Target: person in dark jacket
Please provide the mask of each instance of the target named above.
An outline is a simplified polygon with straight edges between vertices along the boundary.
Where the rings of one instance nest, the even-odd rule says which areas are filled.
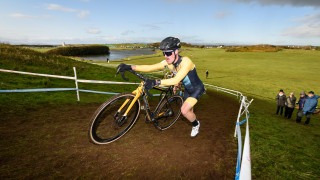
[[[283,109],[285,105],[286,99],[286,97],[282,89],[281,89],[275,99],[277,100],[277,110],[276,115],[280,114],[279,113],[280,108],[281,109],[280,113],[281,117],[283,113]]]
[[[304,104],[307,99],[306,95],[304,91],[303,90],[300,94],[300,98],[298,102],[299,108],[297,114],[296,122],[299,123],[301,122],[301,119],[303,115],[303,108]]]
[[[296,97],[295,97],[293,92],[291,92],[289,97],[286,99],[285,106],[285,118],[291,119],[291,117],[295,107]]]
[[[308,93],[308,97],[306,101],[305,102],[303,109],[303,115],[306,115],[307,119],[304,124],[304,125],[308,125],[310,121],[311,117],[311,116],[316,109],[318,103],[318,99],[320,96],[316,95],[315,96],[313,91],[311,91]]]

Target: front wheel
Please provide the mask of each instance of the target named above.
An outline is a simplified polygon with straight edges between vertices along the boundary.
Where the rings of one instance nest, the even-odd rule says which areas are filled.
[[[98,108],[91,119],[89,126],[88,135],[90,141],[95,144],[107,144],[112,142],[122,137],[125,133],[129,131],[134,124],[139,115],[140,111],[140,101],[138,100],[136,101],[127,115],[128,116],[124,116],[125,112],[133,100],[135,95],[131,93],[122,93],[124,94],[119,94],[110,98]]]
[[[173,125],[179,117],[181,114],[181,107],[183,103],[183,100],[181,96],[175,95],[162,102],[157,111],[155,119],[155,125],[158,129],[163,130],[167,129]]]

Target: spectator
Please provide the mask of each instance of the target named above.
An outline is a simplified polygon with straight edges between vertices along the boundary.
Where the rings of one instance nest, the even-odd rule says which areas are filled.
[[[308,93],[308,97],[305,102],[303,109],[303,115],[306,115],[307,120],[305,121],[304,125],[308,125],[310,121],[311,116],[315,110],[317,106],[318,102],[318,100],[317,100],[320,96],[316,95],[315,96],[313,91],[311,91]],[[301,115],[300,120],[301,122],[302,117]]]
[[[301,122],[301,118],[303,115],[303,109],[304,103],[305,103],[307,99],[306,94],[303,90],[300,94],[300,98],[298,102],[299,105],[299,109],[297,113],[297,117],[296,121],[297,123]]]
[[[208,78],[208,74],[209,74],[208,70],[206,70],[206,80]]]
[[[283,113],[283,107],[285,106],[286,98],[286,97],[282,89],[281,89],[275,99],[277,100],[277,110],[276,115],[280,114],[279,113],[280,108],[281,109],[280,113],[281,117]]]
[[[295,107],[296,97],[295,97],[293,92],[291,92],[289,97],[286,100],[285,105],[286,103],[285,110],[285,118],[291,119],[291,117]]]
[[[299,123],[301,122],[301,119],[303,115],[303,107],[305,103],[305,102],[307,99],[306,95],[304,91],[303,90],[300,94],[300,98],[298,102],[299,106],[299,108],[297,114],[296,122]]]

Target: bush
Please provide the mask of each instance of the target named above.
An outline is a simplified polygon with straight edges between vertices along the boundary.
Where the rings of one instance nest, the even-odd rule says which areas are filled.
[[[72,56],[93,55],[99,55],[110,54],[109,47],[100,45],[91,45],[89,46],[78,46],[62,47],[56,48],[48,51],[47,54],[52,55]]]
[[[225,50],[227,52],[277,52],[282,50],[283,48],[279,47],[281,46],[265,45],[255,45],[253,46],[236,46],[226,47]]]

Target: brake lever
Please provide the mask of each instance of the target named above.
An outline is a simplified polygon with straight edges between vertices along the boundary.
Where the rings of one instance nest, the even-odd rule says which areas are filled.
[[[154,96],[148,92],[150,91],[148,90],[144,91],[146,92],[147,96],[152,97]]]
[[[129,81],[129,79],[125,77],[124,73],[126,72],[124,71],[122,72],[121,73],[122,78],[126,81]]]

